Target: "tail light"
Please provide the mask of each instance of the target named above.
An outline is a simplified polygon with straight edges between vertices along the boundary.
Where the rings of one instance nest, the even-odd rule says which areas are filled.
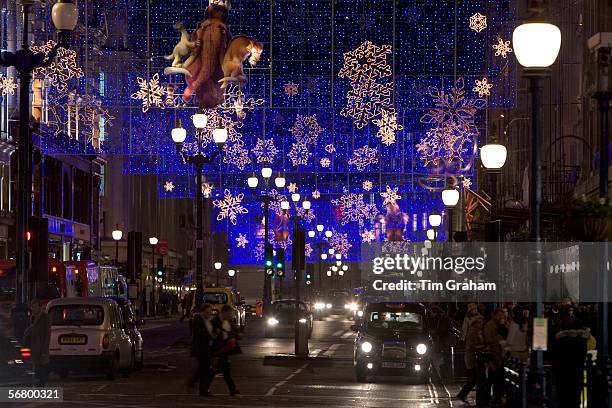
[[[110,340],[108,334],[106,334],[103,336],[102,343],[102,347],[105,349],[109,348],[110,342]]]
[[[29,348],[20,348],[20,352],[21,356],[25,358],[30,357],[31,357],[31,349]]]

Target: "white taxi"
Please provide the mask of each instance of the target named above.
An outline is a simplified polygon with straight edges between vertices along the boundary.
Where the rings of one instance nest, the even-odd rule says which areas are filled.
[[[64,379],[70,371],[83,371],[106,374],[107,378],[114,379],[117,372],[121,371],[125,377],[132,372],[135,360],[135,350],[129,335],[126,331],[126,323],[123,319],[119,306],[114,300],[106,298],[97,298],[80,297],[55,299],[49,302],[46,309],[51,321],[50,356],[50,367],[52,371],[59,373]]]

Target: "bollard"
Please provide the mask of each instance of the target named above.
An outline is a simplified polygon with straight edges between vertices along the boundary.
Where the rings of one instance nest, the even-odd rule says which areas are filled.
[[[300,356],[309,356],[309,347],[308,343],[309,335],[309,327],[305,324],[299,324],[298,337],[297,347],[296,350],[296,354]]]

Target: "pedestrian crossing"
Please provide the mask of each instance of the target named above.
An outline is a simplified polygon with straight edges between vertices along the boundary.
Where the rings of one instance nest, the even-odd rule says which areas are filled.
[[[330,335],[333,337],[338,337],[344,339],[352,339],[357,334],[351,330],[339,330]]]

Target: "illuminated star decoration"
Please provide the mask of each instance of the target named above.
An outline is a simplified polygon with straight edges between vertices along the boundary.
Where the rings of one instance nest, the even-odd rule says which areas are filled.
[[[470,17],[469,28],[473,30],[478,33],[482,31],[487,28],[487,18],[486,16],[479,13],[476,13]]]
[[[159,85],[159,74],[155,73],[149,80],[139,77],[137,79],[139,90],[131,95],[132,100],[133,99],[142,101],[142,112],[147,112],[152,107],[164,108],[166,106],[163,99],[167,91],[167,87]]]
[[[313,249],[311,243],[306,243],[305,246],[305,253],[306,257],[310,257],[313,251]]]
[[[319,124],[315,115],[306,116],[298,114],[294,123],[290,131],[298,143],[302,143],[306,145],[316,145],[318,137],[324,130]]]
[[[296,95],[298,92],[298,85],[291,81],[289,82],[284,84],[284,92],[286,95],[291,97],[292,96]]]
[[[173,191],[175,187],[172,181],[166,181],[164,185],[164,188],[166,192],[171,192]]]
[[[246,244],[250,243],[249,242],[247,239],[246,235],[239,233],[237,238],[236,239],[237,243],[237,247],[244,248],[246,248]]]
[[[321,195],[321,194],[318,190],[314,190],[312,193],[312,197],[315,199],[319,199]]]
[[[371,181],[367,180],[362,183],[363,190],[364,189],[366,191],[370,191],[373,187],[373,183]]]
[[[14,95],[16,90],[18,87],[13,77],[4,77],[0,74],[0,89],[1,93],[3,96],[10,95]]]
[[[320,161],[320,165],[325,168],[329,167],[331,163],[331,162],[329,158],[322,158]]]
[[[296,193],[298,188],[296,183],[289,183],[288,188],[287,186],[288,191],[292,193]]]
[[[372,230],[367,230],[367,229],[361,234],[362,242],[367,243],[369,243],[375,240],[377,238]]]
[[[479,131],[475,123],[475,115],[478,109],[486,108],[486,99],[472,99],[466,98],[464,78],[459,78],[452,88],[450,92],[433,87],[428,87],[428,93],[433,99],[435,107],[420,118],[421,123],[429,125],[429,129],[416,147],[420,158],[426,166],[457,165],[463,165],[470,162],[472,157],[466,157],[468,152],[472,154]]]
[[[210,197],[214,188],[215,187],[211,184],[207,183],[203,183],[201,187],[202,193],[204,197]]]
[[[274,145],[273,139],[261,139],[257,138],[256,146],[252,149],[252,153],[256,156],[257,163],[273,163],[278,150]]]
[[[329,144],[325,146],[325,151],[330,154],[334,153],[336,150],[333,144]]]
[[[375,204],[366,204],[364,201],[364,195],[355,193],[346,193],[339,198],[330,202],[335,205],[341,208],[341,218],[340,222],[343,226],[350,222],[358,222],[361,227],[366,220],[372,220],[378,213],[378,211]]]
[[[384,198],[383,205],[391,204],[396,202],[397,200],[401,199],[401,197],[398,193],[398,188],[391,188],[391,187],[387,185],[386,188],[386,192],[384,192],[380,193],[381,197],[383,197]]]
[[[56,88],[59,93],[63,93],[67,91],[68,87],[68,81],[71,79],[78,79],[82,78],[84,74],[82,69],[77,65],[77,55],[75,50],[68,49],[59,46],[55,60],[47,67],[38,67],[32,72],[32,76],[47,81]],[[50,39],[47,43],[39,46],[35,45],[30,46],[30,50],[35,53],[45,53],[45,61],[47,61],[50,53],[56,43]]]
[[[503,58],[507,58],[507,54],[513,52],[512,48],[510,46],[510,41],[504,41],[501,37],[497,37],[498,43],[493,45],[492,47],[496,50],[495,55],[496,56],[502,56]]]
[[[293,144],[289,152],[288,156],[291,160],[294,167],[300,165],[307,165],[310,154],[308,149],[305,143],[298,142]]]
[[[237,216],[241,214],[247,214],[248,210],[241,205],[244,194],[242,193],[232,196],[231,192],[227,189],[224,190],[224,198],[221,200],[214,200],[212,205],[220,209],[218,217],[217,215],[217,220],[220,221],[226,218],[228,218],[233,225],[236,225],[237,221]]]
[[[473,89],[473,91],[477,93],[479,97],[488,96],[491,94],[490,90],[493,86],[493,84],[488,83],[488,79],[484,76],[482,80],[477,80],[475,81],[475,85]]]
[[[379,129],[376,135],[381,138],[382,143],[388,146],[396,142],[396,131],[403,130],[403,126],[397,123],[397,115],[394,109],[390,110],[391,111],[383,110],[381,112],[381,118],[372,120],[375,125],[379,126]]]
[[[371,148],[366,145],[364,147],[354,150],[352,158],[348,162],[349,165],[354,165],[358,171],[363,171],[369,166],[378,163],[377,152],[377,148]]]
[[[326,239],[332,248],[338,253],[346,257],[348,254],[348,252],[352,246],[349,242],[347,233],[341,233],[335,230],[332,230],[332,236]]]
[[[391,45],[378,46],[369,41],[365,41],[356,49],[344,53],[344,64],[337,76],[346,78],[351,82],[347,96],[347,106],[341,110],[341,116],[352,117],[357,128],[361,129],[373,119],[381,115],[383,110],[392,110],[392,105],[393,81],[380,82],[379,80],[392,76],[392,66],[387,62],[387,58],[392,52]]]

